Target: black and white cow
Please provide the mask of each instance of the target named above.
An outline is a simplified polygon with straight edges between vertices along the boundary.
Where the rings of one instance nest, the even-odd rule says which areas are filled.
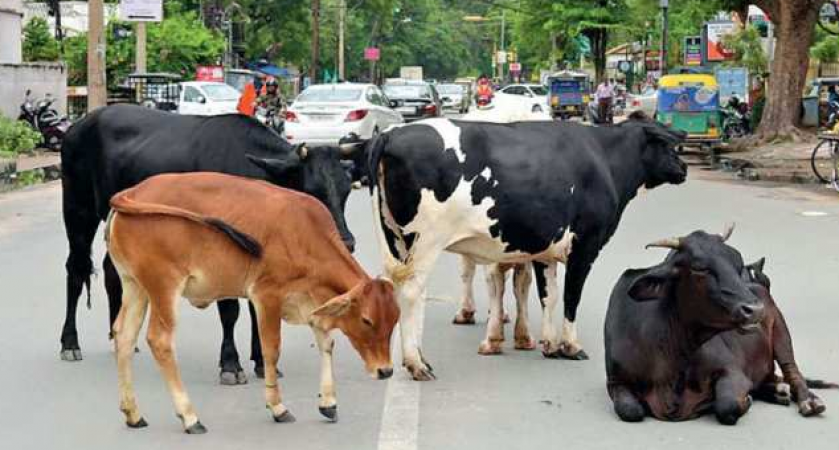
[[[568,123],[527,122],[508,124],[474,123],[433,119],[395,128],[378,136],[368,147],[371,186],[387,275],[396,283],[401,306],[400,323],[404,364],[416,380],[432,379],[431,367],[423,360],[419,346],[416,319],[428,275],[443,250],[471,257],[479,264],[533,262],[538,292],[544,307],[542,332],[543,352],[548,357],[586,358],[576,336],[576,313],[585,281],[599,252],[616,230],[624,208],[642,186],[652,188],[665,183],[683,183],[688,169],[673,149],[685,136],[648,120],[631,120],[617,127],[598,128]],[[559,298],[556,280],[557,262],[567,265],[564,290],[565,316],[560,340],[554,324],[554,310]]]

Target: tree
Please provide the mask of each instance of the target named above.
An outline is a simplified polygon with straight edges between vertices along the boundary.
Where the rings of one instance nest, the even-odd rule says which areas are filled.
[[[801,131],[796,127],[800,120],[801,98],[805,83],[810,54],[809,49],[813,42],[820,9],[826,0],[727,0],[728,6],[741,11],[748,7],[748,3],[754,3],[766,12],[775,27],[776,45],[770,72],[766,105],[761,122],[755,137],[758,142],[789,138],[796,139],[801,138]]]
[[[762,45],[760,33],[758,29],[753,25],[749,25],[736,33],[724,37],[723,42],[726,48],[733,52],[734,56],[733,61],[729,64],[745,67],[751,74],[758,75],[765,74],[767,67],[767,58]]]
[[[48,24],[44,18],[35,17],[24,27],[23,58],[26,61],[57,61],[59,58],[59,47],[58,42],[50,33]]]

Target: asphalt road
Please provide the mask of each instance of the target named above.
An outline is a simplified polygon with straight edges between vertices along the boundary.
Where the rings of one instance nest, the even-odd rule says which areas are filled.
[[[839,438],[839,392],[821,392],[829,408],[824,418],[802,419],[794,409],[757,403],[737,427],[722,427],[711,416],[687,423],[664,423],[649,419],[641,424],[623,424],[614,416],[604,385],[602,327],[607,295],[624,268],[651,265],[665,257],[662,250],[642,250],[646,242],[699,229],[722,230],[727,221],[739,224],[731,241],[749,261],[767,255],[773,291],[792,328],[800,367],[811,377],[839,380],[839,338],[835,332],[839,306],[836,296],[836,275],[839,271],[839,199],[798,190],[719,182],[696,171],[684,186],[660,188],[643,194],[629,206],[620,228],[596,264],[584,293],[579,322],[582,342],[592,359],[586,362],[544,360],[539,352],[516,352],[509,341],[502,356],[482,357],[476,352],[483,333],[485,289],[478,281],[479,326],[458,327],[451,324],[459,285],[456,259],[449,255],[440,260],[429,287],[425,321],[424,350],[439,380],[414,384],[401,369],[390,381],[371,380],[345,338],[339,336],[336,360],[340,422],[327,424],[317,411],[318,357],[313,338],[307,328],[285,326],[281,361],[285,402],[299,419],[295,424],[274,424],[264,406],[260,382],[234,387],[219,386],[216,366],[221,332],[215,308],[199,311],[182,302],[177,337],[178,358],[186,386],[209,435],[185,436],[159,373],[144,342],[135,359],[135,384],[140,406],[151,427],[140,430],[128,430],[118,409],[115,363],[107,336],[107,305],[101,277],[94,280],[93,308],[79,310],[79,332],[85,360],[73,363],[59,361],[59,335],[64,313],[64,259],[67,252],[60,212],[60,186],[56,183],[0,196],[0,449],[241,449],[258,448],[325,449],[436,449],[609,448],[634,449],[688,448],[835,449]],[[358,241],[357,257],[371,273],[379,272],[378,249],[372,233],[371,209],[366,191],[357,191],[351,196],[346,215]],[[237,329],[239,343],[247,343],[249,327],[243,319]],[[534,297],[531,316],[534,331],[540,318]],[[103,241],[97,237],[97,259],[101,260]]]

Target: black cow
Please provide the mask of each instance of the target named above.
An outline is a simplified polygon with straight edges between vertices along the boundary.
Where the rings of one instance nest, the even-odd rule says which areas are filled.
[[[211,171],[260,179],[311,194],[325,204],[336,221],[343,240],[351,250],[355,241],[344,220],[344,209],[350,189],[350,181],[339,147],[292,146],[271,130],[245,115],[229,115],[210,117],[181,116],[129,105],[115,105],[92,112],[69,130],[62,148],[63,215],[70,250],[67,262],[67,312],[61,338],[61,359],[70,361],[82,359],[75,322],[78,300],[84,285],[89,289],[92,270],[91,247],[99,223],[107,218],[111,196],[156,174],[178,172]],[[233,327],[239,315],[238,300],[218,302],[218,306],[224,329],[221,353],[222,382],[226,384],[245,382],[233,338]],[[121,304],[121,288],[116,271],[107,255],[103,264],[112,325]],[[255,324],[255,314],[250,306],[253,327],[252,355],[259,376],[262,369],[262,357]]]
[[[833,384],[803,379],[795,361],[791,338],[783,316],[769,293],[769,279],[763,272],[763,260],[746,267],[739,252],[724,243],[731,233],[730,229],[721,236],[698,231],[683,238],[665,240],[649,245],[673,249],[664,262],[651,268],[626,271],[618,281],[611,296],[605,324],[605,342],[608,389],[616,413],[624,421],[639,422],[648,414],[662,420],[678,421],[691,419],[711,410],[722,424],[734,425],[751,406],[751,396],[774,403],[787,404],[795,400],[803,417],[824,413],[825,405],[808,387],[837,387]],[[783,378],[776,377],[775,362],[782,370]]]
[[[432,119],[393,129],[377,137],[369,147],[371,185],[385,256],[385,269],[398,286],[401,308],[401,334],[405,364],[416,380],[427,380],[434,376],[420,354],[415,318],[427,277],[442,251],[462,254],[481,264],[534,261],[539,296],[544,306],[542,334],[544,355],[582,359],[586,357],[576,338],[574,323],[584,283],[599,252],[615,231],[625,207],[643,185],[650,188],[666,183],[683,183],[688,169],[673,149],[685,136],[648,120],[631,120],[619,127],[599,128],[570,123],[532,122],[497,124]],[[556,270],[559,261],[567,265],[564,296],[565,318],[561,342],[557,336],[552,313],[558,301]]]

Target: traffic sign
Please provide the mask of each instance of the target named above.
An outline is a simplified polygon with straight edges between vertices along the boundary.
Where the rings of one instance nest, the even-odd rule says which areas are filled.
[[[521,63],[516,62],[514,63],[510,63],[509,68],[510,71],[513,72],[521,72]]]
[[[375,47],[369,47],[364,49],[364,58],[365,60],[374,61],[378,61],[380,58],[380,49]]]
[[[163,0],[121,0],[119,8],[121,19],[126,21],[139,22],[161,22],[163,15],[163,8],[162,6]]]

